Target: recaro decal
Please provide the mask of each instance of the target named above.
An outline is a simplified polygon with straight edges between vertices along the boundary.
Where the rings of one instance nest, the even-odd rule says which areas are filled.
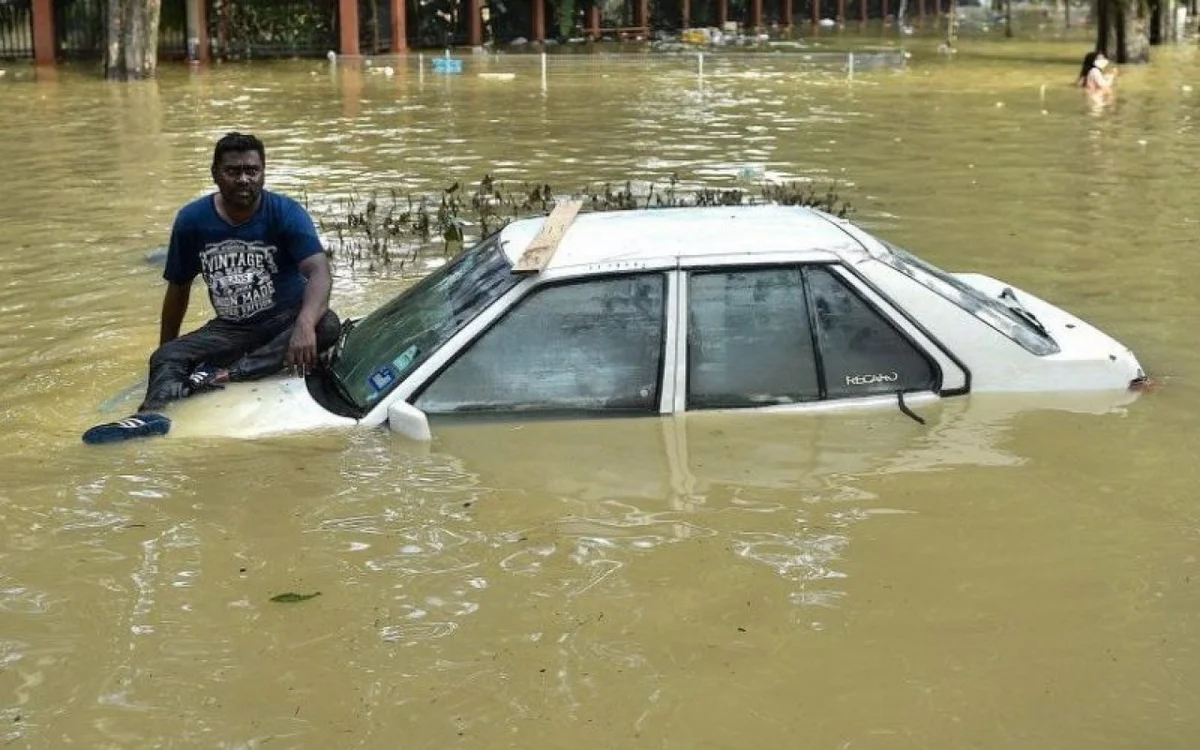
[[[898,373],[894,371],[890,373],[865,374],[849,376],[845,376],[845,383],[847,386],[854,385],[867,385],[879,383],[889,383],[898,381]]]

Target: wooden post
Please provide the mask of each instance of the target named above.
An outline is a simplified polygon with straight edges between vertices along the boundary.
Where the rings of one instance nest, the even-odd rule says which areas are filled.
[[[395,54],[407,52],[407,0],[390,0],[390,22],[391,40],[390,51]]]
[[[845,18],[845,0],[837,0],[837,20],[840,25],[844,24]]]
[[[210,56],[207,28],[207,0],[185,0],[187,49],[186,50],[188,61],[192,63],[208,63]]]
[[[883,25],[887,26],[887,20],[889,13],[889,0],[882,0],[882,19]]]
[[[358,56],[360,52],[359,47],[359,33],[358,0],[339,0],[340,54],[346,56]]]
[[[207,15],[208,5],[208,0],[198,0],[198,28],[199,50],[198,49],[199,61],[202,64],[207,64],[211,62],[211,48],[208,30],[208,19]]]
[[[533,4],[533,26],[532,35],[533,41],[541,43],[545,41],[546,37],[545,26],[545,0],[532,0]]]
[[[647,36],[649,36],[650,28],[649,5],[649,0],[638,0],[637,13],[638,18],[635,25],[642,27]]]
[[[691,9],[690,0],[681,0],[682,28],[686,29],[690,28],[690,11]]]
[[[214,0],[214,5],[217,15],[217,37],[216,44],[218,52],[222,59],[228,59],[228,4],[227,0]]]
[[[793,24],[793,0],[783,0],[783,13],[784,17],[782,20],[783,27],[790,30]]]
[[[600,13],[599,0],[593,0],[589,10],[589,21],[590,33],[595,40],[599,40],[600,34],[601,17]]]
[[[812,3],[811,8],[811,21],[814,27],[818,27],[820,19],[820,0],[811,0]]]
[[[482,44],[481,0],[469,0],[468,5],[468,11],[469,15],[468,24],[468,42],[471,47],[480,47]]]
[[[860,5],[860,25],[865,26],[868,20],[868,0],[858,0]]]
[[[763,28],[763,4],[762,0],[753,0],[752,7],[751,25],[753,30],[757,31]]]
[[[35,64],[39,66],[54,65],[56,60],[56,45],[54,23],[53,0],[33,0],[32,6],[33,43]]]
[[[719,0],[718,7],[718,25],[723,33],[724,27],[728,20],[729,0]]]
[[[917,0],[918,10],[918,17],[920,25],[923,27],[925,16],[925,0]]]

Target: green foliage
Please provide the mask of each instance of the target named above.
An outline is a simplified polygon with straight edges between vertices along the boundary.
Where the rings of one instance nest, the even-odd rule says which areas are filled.
[[[486,174],[471,191],[457,181],[434,196],[415,196],[395,190],[365,196],[353,195],[322,208],[310,207],[334,262],[371,271],[394,267],[401,269],[418,255],[439,250],[448,253],[497,231],[514,220],[547,214],[562,197],[583,200],[583,211],[638,210],[691,206],[721,206],[763,203],[810,206],[844,218],[852,211],[831,186],[822,193],[808,183],[762,183],[754,190],[735,187],[682,189],[674,175],[664,186],[650,184],[635,192],[634,184],[586,186],[566,197],[557,193],[547,184],[501,184]]]
[[[29,23],[30,13],[28,6],[23,3],[4,2],[0,1],[0,33],[10,34],[25,33]]]
[[[225,48],[216,50],[225,59],[243,59],[269,52],[308,53],[323,52],[335,44],[335,26],[336,4],[327,1],[282,3],[277,0],[218,0],[213,4],[217,11],[210,16],[210,33],[214,39],[221,39],[223,27]]]
[[[556,0],[557,20],[559,39],[569,39],[573,34],[575,22],[576,0]]]

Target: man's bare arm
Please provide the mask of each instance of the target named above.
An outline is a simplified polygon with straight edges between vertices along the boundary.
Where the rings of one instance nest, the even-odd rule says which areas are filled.
[[[185,284],[168,283],[162,305],[160,335],[160,345],[164,344],[177,338],[189,304],[191,285]]]
[[[286,360],[287,364],[308,367],[315,365],[317,361],[316,325],[327,311],[332,285],[332,276],[327,256],[322,252],[304,259],[299,266],[300,270],[308,279],[300,311],[295,324]]]
[[[298,322],[302,321],[314,328],[327,311],[332,287],[332,276],[328,259],[325,253],[319,253],[306,259],[299,264],[299,270],[308,280],[300,312],[298,318]]]

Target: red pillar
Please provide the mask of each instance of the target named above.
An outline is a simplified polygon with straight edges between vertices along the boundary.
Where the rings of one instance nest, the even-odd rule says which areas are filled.
[[[468,4],[469,21],[468,26],[468,42],[471,47],[478,47],[482,45],[482,31],[481,4],[480,0],[470,0]]]
[[[533,41],[538,42],[544,42],[546,37],[545,32],[545,0],[533,0]]]
[[[360,52],[359,47],[359,33],[358,0],[339,0],[340,53],[347,56],[358,56]]]
[[[691,8],[690,4],[690,0],[681,0],[682,27],[686,29],[690,28],[690,12]]]
[[[407,20],[406,16],[407,4],[404,0],[390,0],[390,10],[391,16],[390,20],[391,42],[390,51],[395,54],[407,52]]]
[[[207,16],[208,4],[207,0],[199,0],[197,9],[198,19],[197,35],[199,48],[198,53],[198,62],[202,64],[207,64],[211,62],[211,53],[208,30],[208,20]]]
[[[56,58],[56,50],[53,7],[53,0],[32,0],[33,41],[35,64],[40,65],[54,65]]]
[[[593,0],[589,10],[589,21],[590,33],[594,39],[599,39],[600,33],[601,18],[600,13],[600,8],[598,4],[598,0]]]
[[[763,5],[762,0],[753,0],[752,6],[751,25],[752,29],[756,31],[763,27]]]

